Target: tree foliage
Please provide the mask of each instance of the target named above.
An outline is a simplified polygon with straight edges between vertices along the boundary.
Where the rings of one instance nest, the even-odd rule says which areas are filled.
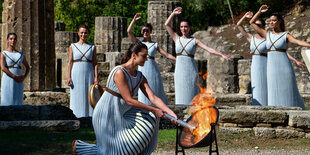
[[[134,28],[134,33],[138,35],[139,27],[138,25],[146,21],[147,16],[146,11],[147,13],[147,4],[148,0],[72,0],[54,0],[55,10],[55,21],[61,21],[65,22],[66,26],[66,31],[77,31],[78,26],[82,24],[88,25],[90,29],[89,40],[91,42],[93,42],[94,35],[95,21],[95,17],[102,16],[117,16],[128,17],[128,24],[137,11],[143,14],[141,21],[136,24]]]

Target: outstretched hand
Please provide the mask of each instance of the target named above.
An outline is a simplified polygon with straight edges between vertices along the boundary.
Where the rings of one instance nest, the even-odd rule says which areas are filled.
[[[269,10],[267,9],[270,8],[266,5],[262,5],[259,10],[260,10],[261,13],[263,13]]]
[[[174,9],[173,12],[175,15],[181,14],[182,10],[182,7],[178,7]]]
[[[296,60],[296,64],[300,67],[306,67],[306,66],[303,62],[297,61]]]
[[[253,16],[253,12],[250,11],[246,13],[245,16],[247,18],[252,18]]]
[[[134,21],[135,19],[136,21],[140,19],[141,19],[141,13],[136,13],[134,17]]]
[[[232,61],[232,59],[224,55],[222,57],[227,60],[230,61]]]

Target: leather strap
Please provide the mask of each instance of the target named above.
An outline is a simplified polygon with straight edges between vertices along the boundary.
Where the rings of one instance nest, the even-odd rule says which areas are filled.
[[[7,57],[11,60],[14,64],[10,66],[5,66],[8,68],[15,68],[21,69],[21,66],[19,65],[17,64],[20,59],[22,58],[23,54],[21,54],[21,55],[17,61],[15,61],[4,52],[3,52],[6,56]],[[15,65],[17,65],[19,66],[15,67]]]
[[[189,54],[185,55],[184,55],[181,53],[177,53],[176,56],[186,56],[194,58],[194,55]]]
[[[155,60],[155,57],[153,57],[148,54],[148,58],[151,59]]]
[[[180,56],[181,55],[185,56],[194,57],[194,55],[188,54],[188,53],[185,48],[186,48],[187,45],[193,40],[195,39],[193,38],[189,41],[187,42],[185,46],[183,46],[181,41],[180,40],[181,37],[179,37],[179,42],[182,48],[182,51],[181,52],[176,54],[176,56]],[[181,54],[184,52],[183,51],[185,51],[186,55],[185,55]]]
[[[105,91],[106,91],[113,95],[117,97],[122,98],[121,94],[118,93],[112,90],[107,87],[106,86]]]
[[[73,60],[73,64],[75,62],[90,62],[91,64],[92,60],[87,59],[87,57],[85,56],[88,51],[92,48],[92,45],[88,48],[86,52],[83,54],[83,52],[81,52],[81,50],[74,44],[73,44],[78,51],[82,54],[82,57],[79,59]],[[82,60],[83,58],[83,57],[87,60]]]
[[[280,49],[275,47],[275,45],[274,45],[279,39],[283,37],[286,33],[282,33],[284,34],[280,36],[276,41],[272,42],[270,34],[270,30],[269,32],[269,39],[271,43],[271,45],[269,49],[267,49],[268,52],[273,51],[286,52],[286,49]],[[271,50],[272,47],[276,48],[274,50]]]
[[[261,54],[263,53],[261,52],[260,52],[258,48],[262,43],[266,41],[265,39],[256,46],[255,39],[256,41],[256,37],[254,35],[253,40],[253,41],[255,48],[255,49],[253,53],[254,56],[255,54],[256,49],[260,55]],[[267,54],[266,55],[267,57]]]

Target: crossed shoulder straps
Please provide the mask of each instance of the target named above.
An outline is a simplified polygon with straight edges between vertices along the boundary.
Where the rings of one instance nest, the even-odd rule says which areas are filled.
[[[92,45],[90,46],[85,53],[81,52],[81,51],[73,42],[73,44],[78,51],[82,54],[82,57],[79,59],[73,60],[73,62],[92,62],[92,60],[89,60],[86,56],[87,52],[91,50],[90,49],[94,46]],[[84,58],[87,60],[82,60]]]
[[[255,48],[253,53],[251,54],[254,55],[258,55],[267,56],[267,54],[265,53],[261,53],[263,52],[259,51],[258,47],[264,42],[267,40],[265,39],[257,45],[256,44],[255,39],[256,41],[256,39],[255,35],[252,35],[253,39],[252,37],[253,40],[253,43]],[[259,54],[255,54],[255,51],[258,51]]]
[[[270,43],[271,41],[271,45],[270,48],[267,49],[268,53],[269,51],[273,51],[286,52],[286,49],[281,49],[274,46],[276,45],[273,45],[287,33],[285,32],[278,38],[276,38],[278,39],[273,42],[271,39],[271,32],[270,31],[268,32]],[[273,47],[274,47],[274,50],[270,49]]]
[[[188,53],[186,50],[187,45],[193,40],[195,39],[193,38],[185,44],[185,45],[184,47],[180,39],[182,38],[180,36],[179,38],[179,42],[182,48],[181,52],[176,54],[176,56],[178,56],[183,55],[183,51],[187,54],[183,56],[195,57],[194,56],[194,55]]]
[[[148,46],[148,50],[150,50],[156,43],[155,41],[149,48]],[[155,60],[154,59],[156,58],[148,54],[148,58]]]
[[[21,68],[20,64],[19,66],[18,63],[19,61],[23,56],[23,52],[21,52],[21,54],[18,60],[16,61],[15,61],[4,52],[3,52],[6,56],[7,57],[13,62],[13,65],[9,66],[6,67],[9,68],[15,68],[21,69]],[[14,66],[17,65],[18,65],[17,67]]]

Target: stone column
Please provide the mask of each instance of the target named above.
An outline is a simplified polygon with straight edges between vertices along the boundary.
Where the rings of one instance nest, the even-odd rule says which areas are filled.
[[[122,38],[127,36],[127,18],[123,17],[96,17],[95,20],[95,43],[97,51],[98,56],[98,60],[101,60],[110,62],[110,68],[112,68],[115,66],[115,62],[117,61],[121,54],[121,44]],[[104,57],[103,59],[99,57]]]
[[[152,40],[158,42],[161,47],[169,53],[175,55],[175,47],[173,39],[171,38],[165,28],[165,23],[167,19],[170,15],[173,10],[177,7],[180,6],[180,2],[176,1],[149,1],[148,4],[148,17],[147,19],[148,23],[152,24],[153,28],[152,35]],[[156,61],[161,72],[169,72],[174,71],[174,62],[170,61],[165,58],[161,58],[161,56],[157,55],[156,57]],[[179,16],[175,16],[174,20],[172,25],[176,32],[178,32],[178,20]]]
[[[54,5],[53,0],[4,0],[3,6],[2,19],[3,24],[2,27],[2,33],[1,37],[6,39],[6,35],[10,32],[15,32],[18,37],[17,46],[17,50],[23,51],[28,62],[31,67],[29,76],[27,78],[24,83],[24,88],[26,91],[30,91],[53,90],[55,87],[55,56],[54,33]],[[2,50],[6,49],[7,45],[6,40],[2,40],[1,45]]]
[[[251,64],[252,60],[250,59],[242,59],[238,61],[238,68],[239,84],[239,93],[242,94],[247,94],[251,93],[252,89],[251,88]]]
[[[68,88],[67,84],[66,84],[68,76],[68,60],[69,54],[68,49],[69,51],[69,46],[73,43],[77,42],[79,39],[77,32],[72,32],[64,31],[65,29],[65,24],[62,22],[56,22],[55,25],[55,50],[57,63],[56,67],[60,68],[60,70],[57,70],[57,78],[61,78],[61,83],[60,88]],[[58,75],[61,74],[61,77]]]
[[[239,55],[232,56],[229,58],[233,59],[233,62],[228,61],[215,55],[210,55],[208,60],[208,64],[207,69],[208,69],[207,88],[209,89],[216,93],[226,93],[224,94],[231,93],[238,93],[239,91],[239,86],[238,81],[239,83],[238,76],[238,60],[241,59]]]

